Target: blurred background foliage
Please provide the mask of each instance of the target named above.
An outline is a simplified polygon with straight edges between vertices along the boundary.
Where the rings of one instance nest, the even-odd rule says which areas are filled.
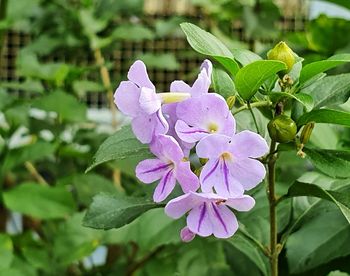
[[[189,244],[181,244],[178,233],[184,222],[171,220],[164,215],[162,210],[152,210],[124,228],[104,232],[81,227],[82,217],[93,196],[101,192],[120,194],[147,195],[150,189],[134,180],[133,169],[138,160],[106,164],[84,175],[100,143],[126,121],[114,108],[112,94],[121,79],[125,79],[127,70],[133,60],[141,59],[149,66],[151,78],[160,90],[167,91],[172,80],[177,79],[192,80],[203,57],[190,49],[178,25],[184,21],[195,23],[216,35],[233,51],[238,48],[250,49],[264,57],[273,44],[281,40],[286,40],[298,55],[305,58],[304,64],[350,50],[350,6],[348,0],[319,1],[225,0],[51,0],[0,0],[0,194],[0,275],[147,275],[192,275],[258,275],[268,273],[268,265],[257,249],[238,234],[227,241],[208,239],[197,239]],[[338,269],[349,272],[350,248],[333,232],[321,241],[313,238],[313,232],[322,229],[322,224],[338,215],[328,204],[300,198],[294,202],[294,213],[308,209],[309,226],[293,235],[282,257],[290,254],[289,263],[282,261],[282,274],[323,275]],[[286,190],[291,181],[301,176],[307,179],[319,179],[327,188],[334,184],[321,173],[309,172],[310,166],[306,161],[301,163],[294,154],[284,153],[284,163],[279,168],[279,189]],[[330,149],[350,148],[350,131],[328,126],[317,126],[312,141],[314,145]],[[268,218],[267,203],[262,199],[253,211],[242,216],[246,227],[258,237],[268,237]],[[279,211],[281,232],[291,220],[291,203],[286,202]],[[315,14],[312,10],[327,3],[341,11],[342,16],[335,15]],[[335,230],[349,234],[349,227],[339,222]],[[247,114],[241,113],[236,120],[250,123]],[[262,188],[254,192],[257,198],[265,196]],[[350,70],[344,66],[332,71],[337,72]],[[301,239],[311,239],[311,243],[301,243]],[[260,120],[266,124],[266,118],[260,116]],[[322,205],[316,211],[315,204]]]

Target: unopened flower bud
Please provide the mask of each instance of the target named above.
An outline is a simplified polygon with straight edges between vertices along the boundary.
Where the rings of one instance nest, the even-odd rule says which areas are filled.
[[[300,142],[302,144],[306,144],[309,140],[313,130],[315,123],[313,122],[311,122],[307,124],[303,127],[302,133],[301,131]]]
[[[282,71],[282,76],[288,73],[292,68],[295,63],[295,55],[293,51],[288,46],[285,42],[281,41],[272,49],[267,53],[267,58],[270,60],[275,60],[280,61],[285,63],[287,67],[287,70]]]
[[[164,93],[158,93],[157,95],[160,97],[163,104],[168,104],[172,103],[181,102],[191,97],[191,95],[190,93],[178,92],[168,92]]]
[[[294,121],[289,117],[285,115],[279,115],[274,118],[268,123],[268,128],[269,134],[272,140],[273,140],[280,143],[286,143],[291,141],[294,139],[297,132],[297,127]]]
[[[196,235],[197,234],[193,233],[187,226],[183,228],[180,233],[181,240],[184,242],[189,242],[193,240]]]
[[[226,101],[229,108],[231,110],[234,106],[236,98],[235,96],[232,96],[228,97]]]

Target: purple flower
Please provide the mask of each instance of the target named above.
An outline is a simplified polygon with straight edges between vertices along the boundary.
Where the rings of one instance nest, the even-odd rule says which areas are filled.
[[[212,234],[218,238],[227,238],[233,235],[238,228],[238,222],[233,212],[228,207],[234,208],[239,211],[248,211],[254,206],[255,202],[253,198],[246,195],[242,195],[238,197],[222,197],[212,193],[200,193],[190,192],[169,201],[165,208],[165,211],[167,215],[175,219],[179,218],[188,212],[187,221],[187,225],[189,230],[194,233],[201,236],[206,237]]]
[[[207,94],[211,83],[212,63],[208,60],[204,60],[200,68],[200,72],[197,78],[192,87],[185,83],[184,81],[178,80],[172,82],[170,88],[170,92],[183,92],[188,93],[194,98]],[[187,101],[182,102],[169,104],[165,104],[162,109],[168,122],[169,128],[168,134],[176,139],[180,146],[184,151],[185,155],[188,156],[190,151],[190,149],[194,147],[195,143],[188,143],[180,139],[177,134],[175,130],[175,125],[178,119],[176,112],[178,106],[180,106]]]
[[[161,202],[171,193],[175,186],[177,180],[184,192],[195,191],[199,188],[199,181],[196,175],[190,170],[190,162],[184,160],[184,155],[180,147],[173,137],[159,134],[151,145],[151,152],[158,158],[142,160],[136,167],[136,175],[139,180],[145,183],[151,183],[160,179],[160,181],[155,190],[153,197],[155,202]]]
[[[131,123],[134,134],[142,143],[150,143],[155,135],[168,133],[168,124],[161,111],[161,99],[156,93],[155,88],[148,76],[145,64],[139,60],[133,63],[129,70],[128,75],[129,81],[122,81],[114,94],[115,103],[120,111],[133,118]]]
[[[180,232],[180,236],[182,241],[185,242],[189,242],[193,240],[196,235],[195,235],[187,226],[183,228]]]
[[[196,153],[201,158],[207,158],[208,162],[204,166],[201,172],[200,177],[201,188],[203,192],[211,192],[214,186],[216,192],[222,196],[234,196],[243,194],[244,190],[248,190],[254,187],[262,181],[266,173],[265,168],[261,162],[254,159],[262,156],[268,152],[268,146],[265,140],[259,135],[250,131],[243,131],[230,137],[225,135],[216,134],[208,136],[200,141],[196,147]]]
[[[180,139],[188,143],[193,143],[198,141],[212,133],[224,134],[230,136],[235,132],[235,121],[230,111],[224,98],[217,94],[213,93],[210,93],[197,98],[191,98],[181,103],[177,108],[177,114],[178,120],[175,126],[176,132]]]

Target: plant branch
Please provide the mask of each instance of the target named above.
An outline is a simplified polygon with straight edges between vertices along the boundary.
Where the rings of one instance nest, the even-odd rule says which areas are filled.
[[[242,106],[235,111],[234,110],[233,115],[235,115],[242,111],[253,108],[268,106],[271,106],[272,104],[272,102],[268,101],[257,101],[259,102],[249,103],[248,101],[248,104]]]
[[[247,105],[253,119],[256,129],[258,134],[260,134],[259,128],[257,123],[255,115],[251,107],[251,105],[249,101],[248,100]]]
[[[34,165],[34,164],[29,161],[26,161],[24,164],[27,170],[38,182],[40,184],[45,186],[49,184],[46,181],[37,170]]]
[[[113,91],[111,86],[110,75],[108,70],[106,66],[105,60],[99,48],[95,48],[97,49],[94,49],[94,54],[96,63],[100,68],[100,73],[103,85],[107,92],[107,96],[109,104],[109,106],[112,116],[112,127],[115,129],[117,127],[116,112],[117,111],[114,102],[113,95]]]
[[[270,156],[268,162],[268,191],[267,189],[268,195],[269,204],[270,224],[270,256],[271,276],[278,276],[278,259],[279,251],[277,241],[277,226],[276,207],[275,184],[275,165],[277,157],[274,153],[276,149],[276,142],[272,140],[270,147]]]

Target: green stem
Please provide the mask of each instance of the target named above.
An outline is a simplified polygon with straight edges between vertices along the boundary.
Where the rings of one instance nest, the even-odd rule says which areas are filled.
[[[275,184],[275,165],[277,157],[276,154],[272,154],[276,151],[276,142],[272,140],[270,147],[270,157],[268,161],[268,197],[269,203],[270,225],[270,258],[271,276],[278,276],[278,257],[279,251],[277,247],[278,246],[277,241],[277,228],[276,207]]]
[[[249,105],[251,109],[252,108],[261,107],[267,106],[271,106],[273,104],[269,101],[260,101],[258,102],[250,103],[246,105],[244,105],[239,108],[234,112],[233,111],[233,115],[235,115],[240,112],[245,110],[249,109]]]
[[[251,105],[249,101],[248,100],[247,105],[253,119],[256,129],[258,134],[260,134],[259,128],[257,123],[255,115],[251,107]]]

